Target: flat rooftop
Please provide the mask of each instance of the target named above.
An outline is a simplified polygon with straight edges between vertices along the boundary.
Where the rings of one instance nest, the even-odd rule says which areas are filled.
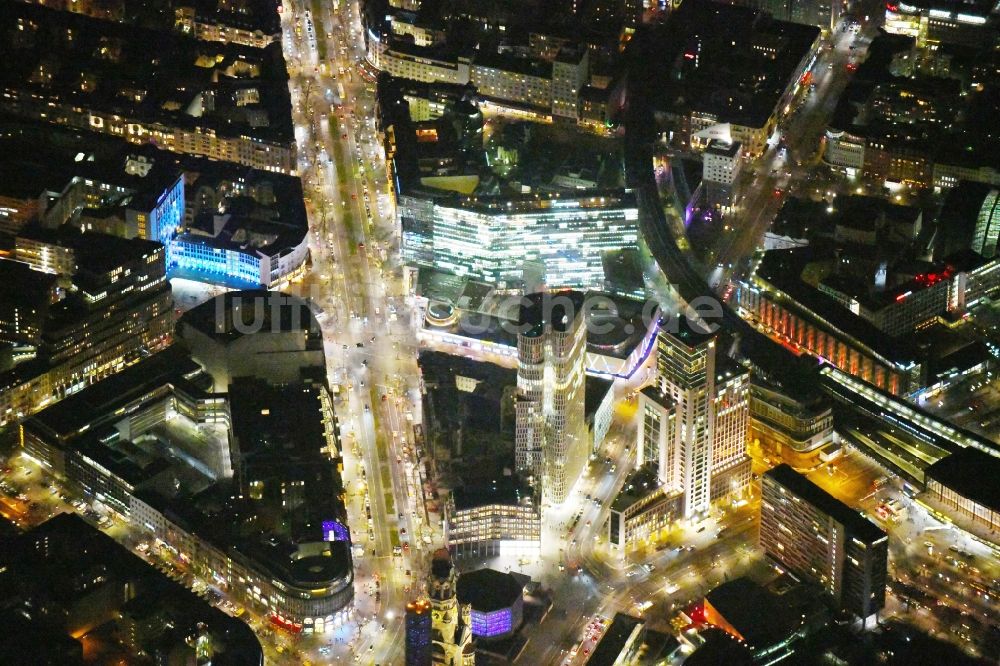
[[[978,504],[1000,512],[1000,458],[991,455],[972,447],[965,447],[928,466],[925,470],[925,478],[933,479],[962,496]]]
[[[870,544],[886,537],[886,533],[880,528],[861,514],[835,498],[788,465],[783,463],[766,472],[764,476],[772,479],[795,495],[809,503],[844,526],[850,535]]]
[[[73,436],[82,428],[113,412],[120,407],[169,382],[183,385],[184,390],[202,392],[186,378],[200,371],[201,367],[178,345],[174,345],[84,389],[43,410],[30,418],[27,422],[44,428],[61,439]]]
[[[624,662],[620,659],[630,637],[636,629],[645,624],[642,619],[617,612],[612,622],[587,661],[587,666],[614,666]]]
[[[637,502],[641,500],[660,487],[656,467],[651,464],[645,464],[632,473],[625,481],[622,488],[613,501],[611,507],[612,511],[623,511]]]
[[[493,569],[485,568],[461,574],[458,578],[456,587],[459,603],[470,603],[474,611],[490,612],[512,607],[523,596],[523,585],[510,573],[504,573]]]

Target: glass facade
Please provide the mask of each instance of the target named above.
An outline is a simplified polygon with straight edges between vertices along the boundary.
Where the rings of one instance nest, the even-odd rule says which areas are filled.
[[[405,261],[504,287],[520,282],[526,261],[544,265],[548,287],[602,287],[605,279],[601,253],[635,246],[638,238],[638,213],[633,197],[623,197],[591,197],[571,199],[492,200],[486,203],[472,201],[455,204],[429,206],[423,201],[401,196],[400,210],[403,232],[403,255]]]
[[[236,248],[231,248],[212,244],[205,239],[188,236],[181,236],[170,242],[170,269],[180,269],[207,274],[220,280],[232,280],[243,284],[258,285],[263,283],[261,272],[261,258],[255,254],[251,254]]]
[[[479,637],[491,637],[505,634],[511,631],[512,627],[511,609],[507,608],[496,611],[486,612],[472,611],[471,617],[472,621],[472,631],[474,636]]]

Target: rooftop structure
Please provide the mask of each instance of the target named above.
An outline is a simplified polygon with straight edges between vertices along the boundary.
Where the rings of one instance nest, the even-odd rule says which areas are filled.
[[[795,644],[824,623],[828,616],[826,605],[819,597],[818,590],[801,584],[789,584],[779,581],[768,587],[763,587],[744,576],[722,584],[708,592],[696,614],[712,625],[722,629],[746,645],[752,651],[755,663],[764,663],[795,652]]]
[[[642,619],[626,615],[622,613],[616,613],[615,617],[586,662],[587,666],[611,666],[622,663],[629,663],[643,643],[643,636],[645,632],[645,624]]]
[[[965,520],[991,530],[1000,528],[1000,491],[995,480],[1000,472],[1000,457],[985,453],[973,447],[967,447],[954,452],[929,466],[925,470],[926,487],[929,495]]]
[[[321,366],[324,353],[320,327],[309,304],[301,299],[278,292],[259,290],[226,292],[186,312],[179,322],[177,332],[214,378],[218,390],[224,391],[235,376],[256,376],[279,382],[293,381],[299,378],[301,366]]]

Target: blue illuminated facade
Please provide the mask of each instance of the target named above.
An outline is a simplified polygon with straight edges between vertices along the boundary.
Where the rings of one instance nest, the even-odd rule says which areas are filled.
[[[325,541],[349,541],[349,532],[347,527],[341,522],[334,520],[327,520],[322,522],[322,527],[323,537]]]
[[[178,177],[174,184],[159,197],[156,205],[149,215],[149,240],[157,240],[167,247],[180,228],[185,209],[184,180],[183,175]]]
[[[182,234],[169,243],[169,268],[173,271],[178,269],[204,275],[209,278],[229,283],[256,285],[263,284],[261,277],[261,257],[254,253],[245,251],[238,247],[209,237]]]
[[[484,638],[495,638],[509,634],[515,626],[513,619],[513,608],[510,607],[488,612],[472,610],[471,615],[472,632],[475,637]]]

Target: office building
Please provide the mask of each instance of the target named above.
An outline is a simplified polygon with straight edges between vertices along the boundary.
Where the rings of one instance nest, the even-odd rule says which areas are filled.
[[[561,47],[552,63],[552,114],[554,118],[564,118],[576,122],[579,117],[579,107],[580,93],[583,87],[589,79],[589,52],[584,46],[567,46]]]
[[[581,291],[543,292],[526,296],[521,305],[519,315],[515,450],[517,470],[530,476],[535,487],[540,489],[543,501],[559,504],[566,499],[581,470],[588,453],[588,440],[585,419],[585,376],[586,330]]]
[[[675,490],[668,492],[668,488],[658,481],[657,465],[648,463],[642,465],[626,479],[621,490],[611,503],[607,536],[609,544],[623,553],[628,550],[655,540],[661,531],[669,527],[682,516],[683,495]]]
[[[839,607],[863,619],[869,618],[884,607],[887,578],[888,537],[884,531],[855,511],[830,495],[784,463],[763,474],[760,543],[767,557],[796,578],[818,584],[835,600]]]
[[[716,337],[701,330],[702,322],[693,323],[679,315],[664,322],[657,340],[657,380],[662,398],[652,400],[647,392],[643,399],[643,425],[638,434],[644,460],[654,461],[659,467],[659,477],[670,493],[675,490],[683,494],[683,517],[688,518],[707,512],[712,502],[732,493],[740,493],[749,482],[749,459],[746,454],[749,378],[746,370],[717,354]],[[664,416],[667,397],[673,414],[672,418]],[[651,415],[651,427],[647,437],[645,422],[647,413]],[[660,449],[653,455],[652,446],[666,444],[666,450]],[[673,430],[664,434],[663,429],[671,426]]]
[[[181,162],[188,172],[190,199],[186,208],[184,227],[168,242],[169,268],[173,276],[225,284],[233,288],[263,287],[273,289],[304,272],[309,255],[308,228],[301,181],[296,177],[258,170],[239,169],[231,165],[199,163],[189,157]]]
[[[742,156],[741,146],[738,142],[728,143],[714,139],[709,141],[708,145],[703,153],[703,170],[702,181],[708,206],[726,208],[733,204],[734,190],[734,184],[738,175]]]
[[[762,10],[770,14],[776,19],[814,26],[828,34],[835,28],[847,6],[844,0],[760,0],[756,5]]]
[[[891,338],[870,321],[858,316],[831,295],[813,287],[801,279],[802,272],[814,256],[811,247],[767,252],[750,281],[738,285],[737,300],[741,316],[766,334],[793,346],[796,350],[807,353],[895,395],[904,395],[920,388],[925,380],[924,364],[913,342],[904,337]],[[890,311],[906,312],[895,307],[905,304],[903,299],[889,303]]]
[[[1000,192],[996,189],[991,189],[982,202],[976,221],[971,249],[985,258],[993,258],[997,253],[997,246],[1000,239]]]
[[[475,649],[472,630],[471,605],[459,603],[457,593],[457,575],[447,550],[442,548],[433,554],[427,592],[430,600],[432,622],[431,629],[431,662],[433,666],[475,666]]]
[[[468,605],[471,610],[471,621],[472,633],[475,639],[490,640],[500,640],[510,636],[520,628],[523,617],[523,602],[524,582],[515,574],[502,572],[491,569],[480,569],[462,574],[457,579],[457,597],[460,605]]]
[[[431,603],[425,599],[421,599],[407,604],[405,618],[405,666],[431,666],[431,645],[432,628]]]
[[[833,443],[834,419],[831,404],[820,397],[812,387],[793,386],[790,390],[783,390],[756,380],[750,386],[750,408],[749,431],[750,443],[757,447],[764,456],[784,462],[797,469],[811,469],[837,455],[840,451]]]
[[[211,378],[187,353],[174,345],[30,417],[23,425],[24,451],[55,475],[82,488],[85,500],[126,520],[140,533],[158,541],[228,591],[235,599],[291,633],[326,633],[343,621],[353,594],[353,566],[340,475],[339,429],[326,385],[306,368],[298,382],[277,383],[245,376],[229,384],[228,393],[210,392]]]
[[[7,332],[11,342],[21,346],[15,366],[0,376],[0,423],[8,423],[30,414],[46,404],[59,399],[140,359],[143,355],[169,344],[172,336],[172,302],[166,276],[163,247],[159,243],[138,239],[128,240],[96,233],[80,233],[70,228],[57,231],[34,229],[31,234],[53,250],[50,255],[63,253],[73,258],[64,265],[73,265],[72,276],[62,276],[68,283],[53,291],[52,274],[24,269],[25,265],[7,260],[0,261],[4,271],[24,285],[0,310],[5,319],[0,329]],[[39,300],[32,305],[24,300],[30,295]]]
[[[711,139],[703,153],[703,175],[702,180],[725,185],[732,185],[738,174],[741,155],[741,145],[737,142],[728,143],[715,139]]]
[[[483,197],[461,200],[432,200],[403,194],[397,201],[403,236],[402,258],[409,263],[493,284],[500,288],[515,288],[524,282],[526,268],[534,265],[544,267],[544,283],[550,288],[602,288],[606,277],[602,257],[606,251],[635,247],[638,237],[638,210],[633,193],[589,191],[571,196]]]
[[[501,554],[537,554],[540,545],[541,531],[540,507],[531,488],[515,474],[500,474],[488,481],[478,479],[473,483],[455,489],[446,501],[444,519],[446,540],[449,549],[458,554],[494,555]]]
[[[911,0],[911,2],[894,2],[885,4],[885,30],[892,34],[914,37],[918,46],[935,48],[941,45],[958,45],[970,47],[991,47],[995,32],[995,19],[992,15],[993,4],[983,0],[964,2],[953,0]]]

